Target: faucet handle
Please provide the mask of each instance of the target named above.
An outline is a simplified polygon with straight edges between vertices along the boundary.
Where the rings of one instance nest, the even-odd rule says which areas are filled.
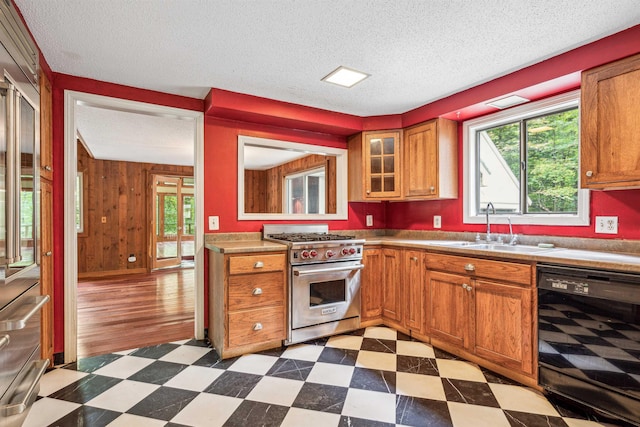
[[[518,235],[516,234],[512,234],[510,238],[509,246],[510,245],[515,246],[518,242]]]

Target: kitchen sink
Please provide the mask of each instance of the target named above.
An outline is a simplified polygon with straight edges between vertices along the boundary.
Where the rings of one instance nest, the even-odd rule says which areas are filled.
[[[423,243],[430,245],[442,246],[457,247],[462,247],[467,246],[476,245],[476,243],[467,241],[447,240],[424,240],[420,242]]]
[[[467,248],[472,249],[486,250],[500,252],[527,253],[537,253],[551,250],[554,248],[541,248],[536,246],[518,245],[492,244],[488,244],[471,244],[466,246]]]

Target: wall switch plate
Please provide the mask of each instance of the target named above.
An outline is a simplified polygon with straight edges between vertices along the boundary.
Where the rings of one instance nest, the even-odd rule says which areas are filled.
[[[441,220],[441,216],[439,215],[434,215],[433,220],[433,227],[437,229],[439,229],[442,227]]]
[[[366,226],[370,227],[373,226],[373,215],[366,215]]]
[[[209,230],[212,231],[219,230],[220,225],[219,222],[219,216],[210,216],[208,217],[209,225]]]
[[[612,234],[618,234],[618,216],[595,216],[595,233]]]

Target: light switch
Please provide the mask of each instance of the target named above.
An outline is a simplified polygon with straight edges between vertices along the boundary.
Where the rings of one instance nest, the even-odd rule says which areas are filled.
[[[370,227],[373,226],[373,215],[366,215],[366,226]]]

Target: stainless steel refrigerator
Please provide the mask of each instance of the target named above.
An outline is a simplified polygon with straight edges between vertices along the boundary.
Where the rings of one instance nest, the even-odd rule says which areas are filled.
[[[0,128],[0,427],[20,426],[37,396],[40,379],[48,365],[48,360],[40,360],[41,307],[49,301],[49,296],[41,296],[39,280],[39,167],[39,96],[37,86],[33,84],[33,77],[14,61],[10,48],[4,48],[7,42],[0,38]]]

